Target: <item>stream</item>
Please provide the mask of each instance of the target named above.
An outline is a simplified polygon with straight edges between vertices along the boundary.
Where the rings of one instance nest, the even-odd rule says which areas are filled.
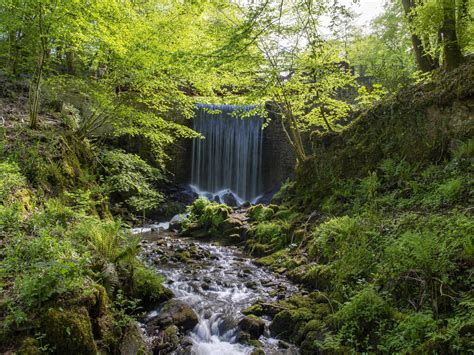
[[[255,347],[238,342],[240,332],[238,324],[243,317],[242,311],[257,301],[271,302],[288,296],[297,291],[296,287],[283,277],[274,274],[256,265],[235,246],[222,246],[209,242],[177,237],[174,233],[166,230],[161,226],[155,230],[149,228],[135,229],[133,233],[142,234],[142,259],[166,278],[165,284],[174,294],[176,299],[185,303],[193,309],[198,317],[198,323],[181,342],[187,344],[170,353],[176,354],[219,355],[252,354]],[[268,330],[269,319],[264,319],[266,324],[264,333],[259,339],[265,354],[299,354],[297,348],[271,337]],[[157,309],[146,315],[144,322],[157,314]],[[150,339],[154,335],[146,334]]]

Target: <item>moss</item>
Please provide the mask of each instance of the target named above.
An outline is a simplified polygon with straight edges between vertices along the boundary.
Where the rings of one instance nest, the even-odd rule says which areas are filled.
[[[94,354],[98,351],[94,340],[91,323],[87,309],[83,307],[78,308],[65,310],[65,309],[52,308],[47,310],[41,319],[41,330],[46,334],[44,342],[53,347],[57,353],[86,354]]]
[[[248,216],[253,220],[262,222],[263,221],[267,221],[271,219],[274,214],[274,209],[265,206],[261,204],[259,204],[249,208],[247,211]]]
[[[179,261],[187,264],[191,262],[191,256],[189,252],[190,251],[184,250],[180,250],[182,251],[178,251],[174,254],[174,258]]]
[[[264,314],[264,310],[262,305],[258,303],[255,304],[249,307],[242,311],[243,314],[247,315],[251,315],[260,316]]]
[[[24,339],[21,346],[16,353],[18,355],[38,355],[43,354],[43,353],[40,348],[40,344],[38,340],[34,338],[30,337],[29,337],[25,339]]]
[[[261,257],[270,253],[270,247],[269,245],[260,243],[252,239],[246,241],[246,249],[253,255],[258,257],[260,256]]]
[[[285,262],[288,257],[288,251],[286,250],[281,250],[266,256],[260,258],[255,261],[259,265],[265,266],[269,267],[275,265],[282,265],[284,260]]]
[[[310,309],[306,308],[291,309],[284,310],[276,314],[270,326],[271,333],[276,336],[285,340],[294,341],[299,329],[300,328],[305,326],[307,322],[308,322],[314,318],[314,314]]]
[[[142,306],[148,309],[153,307],[164,301],[171,299],[173,295],[171,291],[163,286],[162,283],[163,279],[150,269],[142,265],[138,265],[134,270],[133,275],[133,289],[132,296],[141,300]]]

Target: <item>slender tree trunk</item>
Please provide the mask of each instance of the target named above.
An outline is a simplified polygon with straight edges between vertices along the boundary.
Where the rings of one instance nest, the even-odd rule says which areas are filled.
[[[43,9],[40,3],[39,7],[38,16],[39,34],[38,32],[40,46],[39,51],[37,62],[33,76],[30,84],[29,93],[29,110],[30,126],[32,129],[36,129],[38,125],[38,116],[40,101],[40,94],[41,82],[43,74],[44,67],[47,56],[47,40],[44,35],[43,13]]]
[[[29,94],[29,108],[30,126],[32,129],[36,129],[38,125],[38,116],[40,100],[40,89],[43,72],[46,57],[45,53],[42,49],[37,61],[37,62],[34,74],[30,85]]]
[[[17,67],[19,59],[20,52],[19,47],[19,36],[21,35],[19,31],[10,31],[8,35],[9,41],[9,45],[8,66],[9,70],[12,75],[15,76],[17,75]]]
[[[446,70],[452,70],[458,67],[462,63],[464,59],[458,42],[456,30],[456,3],[452,0],[443,0],[443,25],[440,31],[443,47],[443,56],[444,61],[443,65]]]
[[[416,5],[414,0],[402,0],[402,4],[407,17],[411,34],[412,45],[415,56],[416,62],[419,69],[424,72],[429,72],[437,67],[435,60],[427,53],[420,38],[415,32],[413,25],[413,14],[412,12]]]

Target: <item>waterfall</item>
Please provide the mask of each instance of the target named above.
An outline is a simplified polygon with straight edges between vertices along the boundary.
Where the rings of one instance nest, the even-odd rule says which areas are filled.
[[[203,135],[206,139],[194,139],[192,150],[192,173],[191,184],[202,190],[214,194],[225,189],[229,189],[244,200],[251,200],[255,198],[261,193],[262,133],[263,118],[257,116],[243,117],[237,113],[250,111],[255,106],[211,105],[198,105],[193,123],[193,129]]]

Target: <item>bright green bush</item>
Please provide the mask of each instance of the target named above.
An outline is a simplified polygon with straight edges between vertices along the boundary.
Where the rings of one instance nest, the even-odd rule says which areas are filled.
[[[101,159],[103,167],[104,182],[106,189],[110,195],[112,204],[117,208],[124,207],[136,214],[142,214],[158,206],[163,200],[163,195],[156,190],[155,185],[160,182],[164,182],[164,176],[160,170],[152,167],[137,155],[124,152],[124,151],[116,149],[103,152]]]
[[[155,306],[159,303],[169,299],[173,296],[171,292],[162,285],[164,278],[149,268],[141,264],[137,264],[134,269],[132,281],[133,283],[131,296],[140,300],[141,304],[148,308]]]
[[[438,326],[431,313],[414,313],[407,316],[388,332],[382,336],[381,345],[378,347],[385,352],[390,353],[398,353],[402,352],[415,353],[423,352],[422,347],[423,343],[429,339],[431,335],[438,330]]]
[[[371,287],[366,287],[351,298],[349,302],[343,305],[336,313],[334,317],[338,330],[337,335],[339,342],[343,345],[359,351],[375,350],[380,337],[390,325],[392,321],[393,311],[387,302]]]

